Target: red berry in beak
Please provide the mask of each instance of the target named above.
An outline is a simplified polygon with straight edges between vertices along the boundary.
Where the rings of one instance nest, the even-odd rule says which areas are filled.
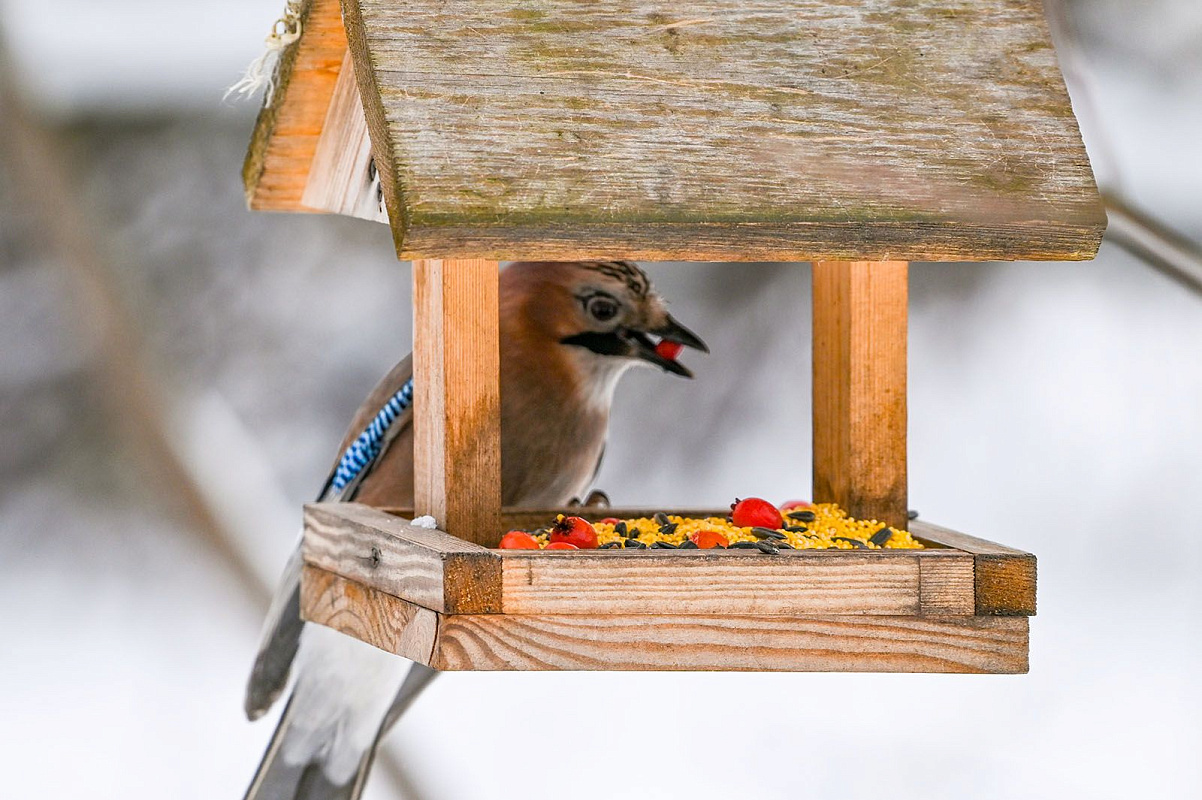
[[[732,523],[739,527],[762,527],[775,530],[783,527],[784,521],[780,511],[772,504],[760,498],[737,499],[732,506]]]
[[[551,543],[562,542],[567,543],[581,549],[594,549],[598,547],[599,543],[596,531],[590,523],[579,517],[571,517],[560,515],[550,533],[550,539]]]
[[[660,356],[671,361],[675,361],[685,347],[682,344],[666,340],[662,340],[655,346],[655,352]]]

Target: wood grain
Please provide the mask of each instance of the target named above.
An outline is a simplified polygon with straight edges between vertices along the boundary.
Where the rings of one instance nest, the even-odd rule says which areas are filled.
[[[242,176],[248,205],[252,210],[311,211],[302,201],[310,169],[324,126],[327,113],[347,48],[338,0],[305,0],[301,16],[302,36],[294,46],[285,51],[276,71],[276,88],[270,103],[266,103],[259,113],[243,167]]]
[[[735,671],[965,672],[1019,673],[1028,671],[1026,618],[983,617],[727,616],[549,616],[473,615],[442,618],[433,666],[445,670],[712,670]]]
[[[916,520],[911,523],[910,529],[914,536],[922,541],[957,549],[972,554],[974,558],[975,588],[975,613],[979,615],[1032,616],[1036,614],[1037,560],[1033,554]]]
[[[788,616],[610,615],[440,615],[310,566],[305,568],[301,613],[307,621],[328,625],[382,648],[442,670],[661,670],[955,672],[1021,673],[1027,671],[1028,625],[1024,617]]]
[[[415,527],[406,520],[354,503],[308,504],[305,509],[303,549],[305,562],[432,610],[448,613],[497,613],[501,611],[501,560],[495,552],[440,531]]]
[[[440,621],[437,613],[310,565],[304,565],[301,578],[301,618],[307,621],[321,624],[394,654],[427,664],[434,658],[436,638]]]
[[[855,518],[876,519],[903,530],[907,525],[907,335],[908,265],[904,262],[816,262],[813,266],[813,490],[815,502],[836,502]]]
[[[443,530],[477,544],[495,545],[502,534],[500,523],[501,493],[498,298],[499,265],[494,261],[468,260],[415,261],[413,265],[414,327],[414,363],[415,512],[434,516]]]
[[[307,208],[387,223],[388,219],[377,177],[373,175],[371,144],[349,53],[347,51],[330,103],[323,128],[311,163],[302,201]]]
[[[956,551],[923,551],[918,559],[920,582],[919,601],[920,613],[930,615],[973,615],[975,611],[975,564],[973,555]]]
[[[762,554],[737,551],[715,552],[684,551],[657,553],[544,553],[515,551],[503,553],[503,613],[512,614],[802,615],[807,614],[874,615],[973,614],[973,557],[953,552],[927,553],[894,551],[866,553],[822,551],[796,551],[765,558]],[[941,564],[928,570],[920,566],[927,559]]]
[[[804,260],[1085,259],[1094,256],[1106,221],[1038,0],[700,0],[687,8],[657,0],[529,3],[522,0],[345,0],[345,25],[401,257],[565,258],[618,257],[651,260]]]

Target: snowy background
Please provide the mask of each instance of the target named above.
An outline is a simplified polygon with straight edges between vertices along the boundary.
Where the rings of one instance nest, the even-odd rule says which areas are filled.
[[[238,175],[255,108],[221,103],[221,94],[255,55],[281,4],[278,0],[150,0],[0,2],[0,30],[34,109],[52,123],[98,270],[87,280],[56,251],[0,149],[0,675],[0,752],[5,798],[238,799],[251,775],[274,722],[246,723],[239,707],[265,596],[295,535],[300,507],[320,485],[346,421],[368,388],[411,344],[408,265],[396,263],[385,227],[347,219],[246,213]],[[1202,297],[1106,243],[1096,263],[914,266],[911,271],[911,504],[927,519],[1038,553],[1041,613],[1033,621],[1029,676],[512,674],[449,675],[429,690],[389,741],[396,767],[377,770],[368,796],[411,800],[719,798],[1191,798],[1202,796],[1202,620],[1202,521]],[[690,359],[695,383],[641,371],[622,385],[602,485],[619,503],[716,504],[749,492],[779,498],[808,494],[809,474],[809,269],[802,265],[653,265],[649,269],[680,318],[707,338],[714,356]],[[1202,240],[1202,5],[1195,0],[1078,0],[1068,5],[1077,44],[1072,90],[1099,178],[1183,232]],[[138,412],[144,406],[168,421],[174,452],[217,508],[202,525],[180,484],[149,460]],[[106,378],[115,362],[146,377],[154,388],[148,401]],[[240,575],[205,530],[225,531],[254,571]],[[127,313],[132,327],[115,340],[105,307]]]

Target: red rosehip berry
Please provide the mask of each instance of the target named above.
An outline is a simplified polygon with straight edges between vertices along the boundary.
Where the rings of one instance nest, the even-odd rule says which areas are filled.
[[[560,515],[550,532],[550,539],[551,543],[564,542],[571,544],[580,549],[594,549],[598,547],[599,543],[596,531],[590,523],[579,517]]]
[[[508,532],[502,538],[499,545],[500,549],[540,549],[538,541],[528,532],[518,530]]]
[[[673,361],[677,359],[684,347],[682,344],[666,340],[662,340],[655,346],[655,352],[660,356],[668,360]]]
[[[545,550],[576,550],[580,549],[574,544],[564,541],[553,541],[546,545]]]
[[[813,504],[809,502],[800,500],[790,500],[781,505],[780,509],[782,513],[800,509],[806,509],[813,508]]]
[[[737,499],[731,507],[733,524],[739,527],[762,527],[772,529],[778,529],[785,525],[780,511],[772,504],[760,498]]]
[[[612,517],[607,517],[598,521],[601,523],[615,525],[622,520]]]
[[[716,531],[710,530],[703,530],[694,533],[689,537],[699,549],[711,549],[717,547],[725,548],[729,546],[729,540],[722,534]]]

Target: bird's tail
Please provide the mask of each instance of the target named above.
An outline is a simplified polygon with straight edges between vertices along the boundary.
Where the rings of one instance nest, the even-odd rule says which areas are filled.
[[[362,716],[354,717],[354,704],[342,710],[334,724],[325,716],[325,723],[314,724],[315,719],[324,717],[313,704],[349,699],[344,687],[326,685],[319,682],[316,689],[302,678],[290,697],[244,800],[358,800],[362,792],[378,746],[382,739],[436,675],[436,671],[419,664],[412,664],[400,685],[384,683],[392,690],[378,700],[386,705],[375,707],[375,711],[361,707],[357,709]],[[377,651],[367,651],[373,655],[388,659],[393,668],[397,666],[391,657]],[[364,647],[353,640],[342,640],[340,644],[360,648]],[[363,736],[346,735],[350,729],[362,730]]]
[[[284,754],[298,749],[287,746],[291,740],[308,735],[293,725],[293,699],[290,698],[256,773],[243,800],[358,800],[362,792],[374,757],[375,742],[364,752],[354,773],[340,783],[329,778],[324,756],[319,752],[302,763],[293,763]]]

